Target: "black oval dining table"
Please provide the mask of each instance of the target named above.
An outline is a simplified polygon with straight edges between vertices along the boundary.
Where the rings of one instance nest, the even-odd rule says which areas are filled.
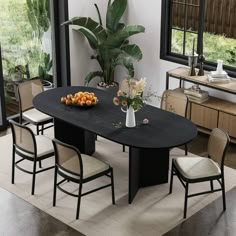
[[[121,111],[120,107],[113,104],[113,96],[108,92],[94,88],[86,87],[73,86],[71,87],[62,87],[48,90],[37,95],[33,100],[34,107],[44,113],[54,117],[54,124],[55,138],[75,146],[83,153],[91,155],[95,152],[95,134],[110,140],[124,145],[129,146],[129,175],[128,198],[129,203],[132,202],[139,188],[168,182],[169,158],[169,150],[171,148],[186,144],[196,137],[197,133],[197,127],[189,120],[185,118],[149,105],[146,105],[141,109],[135,113],[137,126],[133,128],[129,128],[125,127],[125,113]],[[86,108],[77,106],[67,106],[60,101],[62,97],[79,91],[85,91],[94,92],[99,101],[95,106]],[[145,118],[149,120],[148,125],[142,122]]]

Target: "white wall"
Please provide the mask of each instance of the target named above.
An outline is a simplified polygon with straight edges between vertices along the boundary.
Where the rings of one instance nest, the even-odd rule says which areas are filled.
[[[143,59],[135,65],[135,77],[137,78],[146,77],[148,82],[147,88],[151,88],[151,90],[159,95],[161,95],[165,87],[166,70],[167,71],[175,68],[180,65],[174,63],[168,62],[160,59],[160,42],[161,20],[161,0],[128,0],[128,5],[123,20],[127,24],[141,24],[146,28],[145,33],[136,35],[129,38],[131,42],[135,43],[141,47],[143,54]],[[71,67],[72,85],[83,85],[85,76],[90,72],[99,68],[95,60],[94,61],[90,59],[92,52],[85,39],[78,33],[71,30],[70,33]],[[108,0],[97,0],[93,1],[89,0],[69,0],[69,17],[80,16],[89,16],[97,20],[97,14],[93,4],[97,3],[103,17],[105,16],[106,8]],[[118,68],[115,78],[119,82],[124,76],[124,71]],[[214,95],[218,95],[222,96],[226,99],[231,100],[232,96],[217,92],[214,91]],[[179,85],[177,80],[171,80],[171,87],[175,87]],[[157,105],[159,104],[158,99],[154,99],[152,104]]]

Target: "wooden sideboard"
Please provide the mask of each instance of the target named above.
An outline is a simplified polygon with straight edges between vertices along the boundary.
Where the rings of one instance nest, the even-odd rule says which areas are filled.
[[[199,131],[206,133],[210,133],[213,128],[218,127],[223,129],[227,131],[231,138],[232,142],[236,143],[236,103],[235,103],[218,98],[210,96],[208,100],[200,104],[195,102],[189,102],[188,113],[188,118],[195,123],[199,127]],[[170,79],[174,78],[179,80],[179,87],[182,88],[184,87],[184,81],[188,82],[213,89],[236,95],[236,79],[232,79],[229,83],[212,83],[208,81],[207,76],[209,72],[205,72],[205,76],[188,76],[189,68],[183,67],[179,67],[166,73],[166,89],[170,89],[169,88]]]

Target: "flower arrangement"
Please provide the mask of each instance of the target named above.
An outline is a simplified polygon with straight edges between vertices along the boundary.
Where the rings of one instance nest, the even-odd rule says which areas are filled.
[[[127,78],[122,81],[120,89],[117,93],[117,96],[113,98],[113,103],[118,106],[118,105],[122,105],[124,107],[128,107],[129,109],[130,105],[134,110],[136,110],[140,109],[143,105],[144,103],[143,94],[146,83],[146,78],[142,78],[139,80],[131,78]]]

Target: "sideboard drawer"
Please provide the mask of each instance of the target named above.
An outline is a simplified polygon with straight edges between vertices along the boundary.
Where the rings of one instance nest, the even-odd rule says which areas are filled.
[[[228,114],[223,112],[219,112],[219,122],[218,127],[223,129],[228,132],[229,135],[233,137],[236,137],[236,116],[234,115]]]
[[[200,126],[208,129],[212,129],[216,127],[217,127],[218,111],[204,106],[193,103],[191,105],[191,118],[192,122]]]

